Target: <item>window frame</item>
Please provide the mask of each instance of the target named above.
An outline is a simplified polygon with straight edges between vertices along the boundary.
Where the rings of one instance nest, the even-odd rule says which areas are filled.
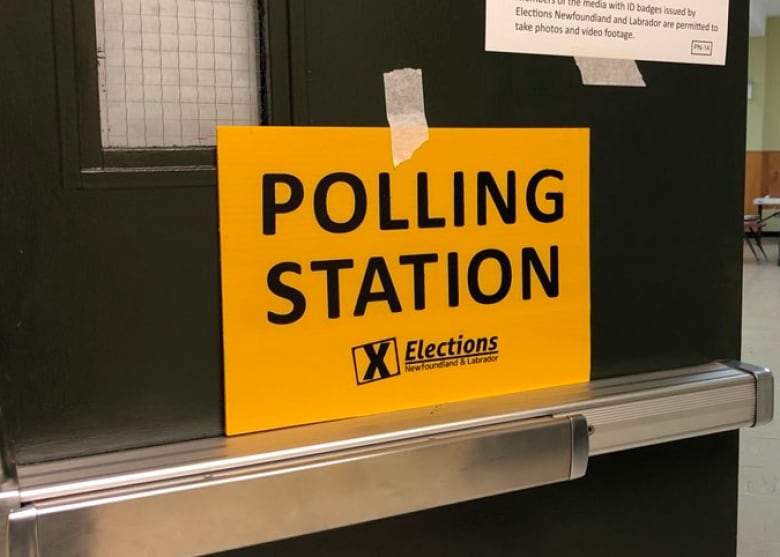
[[[107,148],[102,145],[98,83],[98,58],[94,0],[60,0],[52,3],[60,119],[60,140],[64,189],[120,189],[182,187],[216,187],[216,147]],[[261,125],[289,122],[289,92],[289,63],[276,68],[274,79],[270,80],[268,59],[269,43],[273,39],[276,48],[289,50],[288,29],[290,2],[286,0],[258,0],[258,100]],[[282,118],[269,119],[272,93],[267,85],[277,79],[288,86],[275,88],[280,95],[273,104]],[[269,32],[271,28],[284,30],[272,38]]]

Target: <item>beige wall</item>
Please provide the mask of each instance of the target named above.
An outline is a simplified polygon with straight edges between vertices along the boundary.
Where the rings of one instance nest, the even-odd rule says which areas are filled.
[[[770,151],[780,151],[780,16],[768,19],[765,40],[765,68],[766,84],[764,100],[763,139],[763,150]]]
[[[768,20],[766,26],[766,97],[764,103],[764,151],[780,151],[780,17],[773,17]]]
[[[752,87],[752,98],[747,101],[747,129],[746,150],[751,151],[758,151],[763,150],[764,119],[766,92],[766,37],[755,37],[750,39],[749,52],[748,80]]]
[[[747,102],[747,127],[746,150],[751,151],[780,151],[780,17],[768,18],[765,37],[750,38],[748,75],[748,79],[752,86],[752,99]]]

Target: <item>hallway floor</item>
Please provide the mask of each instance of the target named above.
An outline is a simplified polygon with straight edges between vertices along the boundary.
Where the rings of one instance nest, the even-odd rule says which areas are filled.
[[[761,428],[741,430],[740,464],[738,557],[780,557],[780,419],[776,409],[774,422]],[[758,263],[747,248],[744,249],[744,277],[742,359],[747,362],[768,367],[775,373],[775,400],[780,402],[780,269],[777,265],[777,239],[765,239],[765,248],[770,261]]]

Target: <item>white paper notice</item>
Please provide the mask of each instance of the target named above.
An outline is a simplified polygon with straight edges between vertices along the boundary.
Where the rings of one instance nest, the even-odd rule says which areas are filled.
[[[620,0],[486,0],[486,50],[490,51],[686,63],[713,65],[725,65],[728,22],[728,0],[639,0],[635,2]]]

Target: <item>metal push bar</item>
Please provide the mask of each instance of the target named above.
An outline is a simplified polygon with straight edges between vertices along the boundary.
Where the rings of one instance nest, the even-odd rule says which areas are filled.
[[[0,519],[6,522],[0,533],[0,551],[11,557],[179,555],[198,555],[258,544],[439,506],[581,477],[585,474],[589,456],[766,423],[773,415],[773,379],[770,371],[734,361],[624,377],[493,398],[298,427],[231,438],[217,438],[18,467],[14,472],[5,461],[0,489]]]

